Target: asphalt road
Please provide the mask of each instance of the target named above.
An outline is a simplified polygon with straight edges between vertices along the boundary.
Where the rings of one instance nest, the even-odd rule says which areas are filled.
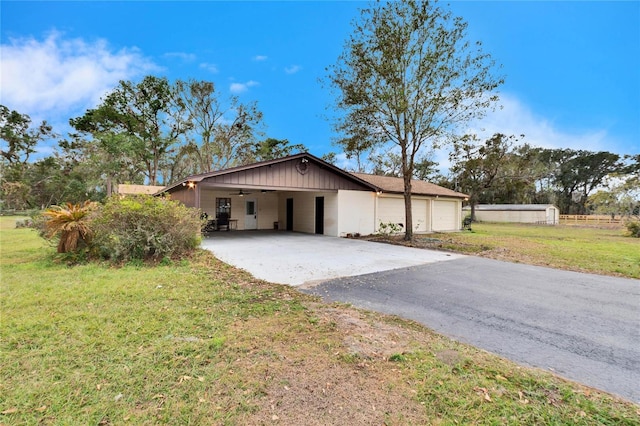
[[[549,370],[559,375],[640,403],[640,280],[625,279],[564,271],[474,257],[465,257],[452,260],[332,280],[300,290],[322,296],[325,300],[351,303],[355,306],[400,316],[417,321],[440,333],[508,358],[520,363]]]

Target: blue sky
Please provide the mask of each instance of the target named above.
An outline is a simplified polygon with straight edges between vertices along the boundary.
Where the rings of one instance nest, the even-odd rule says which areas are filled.
[[[34,121],[47,119],[60,134],[68,131],[67,120],[99,104],[99,99],[121,79],[136,81],[147,75],[213,81],[223,94],[237,94],[242,101],[256,101],[265,118],[264,136],[289,139],[293,143],[303,143],[317,156],[339,149],[331,144],[334,135],[330,122],[324,118],[333,99],[331,92],[319,82],[339,55],[364,2],[211,2],[67,2],[1,1],[0,103],[31,116]],[[526,135],[524,140],[535,146],[611,151],[621,154],[640,153],[640,2],[470,2],[454,1],[447,6],[467,21],[469,40],[482,40],[485,50],[500,64],[507,81],[500,89],[502,108],[469,128],[488,136],[495,132]],[[436,158],[445,163],[446,154],[440,152]]]

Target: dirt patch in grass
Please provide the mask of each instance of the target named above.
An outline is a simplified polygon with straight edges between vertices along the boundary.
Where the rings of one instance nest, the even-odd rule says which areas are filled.
[[[365,313],[345,307],[334,307],[312,302],[306,304],[305,322],[291,325],[285,318],[251,319],[235,325],[233,333],[239,336],[238,341],[227,349],[232,353],[244,353],[234,361],[233,371],[242,372],[256,397],[251,399],[255,409],[242,416],[242,424],[319,425],[340,424],[429,424],[424,408],[416,399],[416,391],[400,372],[400,366],[389,360],[393,355],[400,354],[421,340],[422,335],[402,327],[369,318]],[[255,344],[266,339],[272,340],[268,348]]]

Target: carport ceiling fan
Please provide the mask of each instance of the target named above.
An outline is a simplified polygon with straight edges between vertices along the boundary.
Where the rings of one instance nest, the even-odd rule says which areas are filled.
[[[242,196],[251,194],[251,192],[246,192],[241,189],[237,192],[235,192],[228,194],[231,195],[236,195],[242,197]]]

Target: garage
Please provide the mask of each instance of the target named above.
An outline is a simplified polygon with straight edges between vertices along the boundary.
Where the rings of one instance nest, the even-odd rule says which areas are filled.
[[[404,200],[404,183],[402,178],[347,172],[308,153],[301,153],[290,156],[187,177],[157,193],[201,210],[210,220],[212,229],[239,230],[262,230],[273,229],[331,236],[368,235],[377,232],[381,223],[406,224]],[[424,181],[412,180],[412,211],[414,232],[451,231],[460,230],[461,204],[467,195]]]
[[[460,230],[460,225],[459,213],[461,207],[459,202],[454,201],[434,200],[433,205],[433,223],[432,227],[434,231],[445,231]]]

